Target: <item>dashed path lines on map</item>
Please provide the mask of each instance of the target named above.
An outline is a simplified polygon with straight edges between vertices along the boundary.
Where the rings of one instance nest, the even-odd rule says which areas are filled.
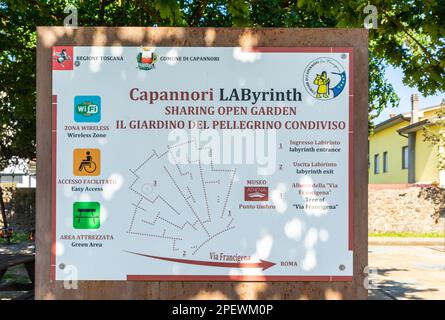
[[[208,148],[200,148],[194,140],[172,146],[167,146],[163,154],[154,149],[135,169],[129,169],[135,178],[129,187],[136,197],[130,204],[132,209],[127,233],[137,236],[153,237],[155,241],[150,243],[163,248],[170,248],[174,251],[181,250],[183,256],[196,254],[203,247],[214,239],[235,228],[235,220],[227,206],[237,170],[233,168],[215,168],[212,150]]]
[[[188,200],[189,198],[190,200],[191,196],[187,198],[186,197],[182,191],[174,177],[172,175],[164,165],[164,168],[163,168],[170,178],[172,182],[175,186],[182,197],[189,207],[193,214],[196,218],[198,222],[209,237],[210,237],[210,234],[206,228],[203,222],[203,221],[200,220],[198,215]]]
[[[183,239],[176,237],[171,237],[166,235],[166,229],[162,229],[162,233],[155,233],[149,232],[151,233],[140,231],[135,231],[134,226],[138,210],[142,210],[145,211],[147,210],[140,206],[141,201],[142,202],[143,198],[140,198],[137,204],[131,204],[135,207],[133,213],[131,217],[130,225],[128,230],[127,233],[134,235],[149,237],[150,237],[167,240],[171,242],[172,250],[175,251],[179,250],[176,246],[176,241],[181,240]]]
[[[193,255],[207,243],[217,236],[225,232],[235,228],[235,226],[231,226],[232,223],[234,219],[232,217],[232,219],[226,227],[226,228],[219,232],[211,236],[203,242],[202,243],[198,245],[193,247],[194,251],[192,253]]]

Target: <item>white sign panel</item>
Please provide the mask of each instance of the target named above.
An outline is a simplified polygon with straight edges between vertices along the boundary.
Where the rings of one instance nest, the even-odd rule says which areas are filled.
[[[277,281],[308,280],[331,281],[351,280],[353,272],[352,231],[352,48],[267,48],[245,49],[234,47],[66,47],[53,47],[53,245],[52,272],[54,279],[105,280],[229,280]]]

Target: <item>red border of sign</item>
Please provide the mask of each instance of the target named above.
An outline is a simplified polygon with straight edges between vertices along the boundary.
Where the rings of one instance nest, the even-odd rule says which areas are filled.
[[[208,275],[209,276],[185,275],[176,276],[168,275],[127,275],[127,280],[132,281],[139,281],[143,280],[148,281],[322,281],[326,282],[335,281],[352,281],[353,277],[351,276],[242,276]]]
[[[56,159],[57,151],[57,95],[52,95],[52,113],[51,111],[52,119],[52,125],[51,132],[52,146],[51,150],[52,154],[52,185],[51,214],[52,218],[51,233],[52,242],[51,247],[51,279],[54,280],[56,279],[55,269],[56,265],[56,191],[57,187],[56,174],[57,163]]]
[[[354,90],[353,85],[354,72],[353,65],[353,47],[348,47],[258,47],[254,48],[243,48],[242,50],[246,52],[279,53],[305,52],[308,53],[339,53],[344,52],[349,54],[349,80],[348,78],[349,96],[349,138],[348,153],[349,161],[348,176],[349,188],[348,192],[349,196],[348,211],[348,250],[353,251],[353,187],[354,179],[353,157],[354,153],[353,132],[354,132],[353,123],[354,118],[353,97]],[[182,275],[178,276],[168,275],[127,275],[126,280],[133,281],[137,280],[141,281],[322,281],[326,282],[337,281],[352,281],[354,276],[253,276],[207,275],[203,276],[195,275]],[[55,281],[56,227],[56,164],[57,114],[57,96],[53,94],[52,113],[52,179],[53,183],[52,188],[52,239],[51,272],[51,278]]]

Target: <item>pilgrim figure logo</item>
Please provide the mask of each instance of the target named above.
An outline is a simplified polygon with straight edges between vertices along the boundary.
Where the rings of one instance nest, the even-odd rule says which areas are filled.
[[[320,100],[328,100],[333,99],[340,95],[345,89],[347,82],[346,72],[341,63],[334,59],[329,57],[322,57],[314,60],[307,65],[303,75],[303,80],[306,91],[313,97]]]
[[[329,90],[329,86],[330,80],[327,76],[326,70],[325,72],[324,70],[321,74],[317,74],[315,80],[314,79],[314,84],[318,86],[317,90],[317,94],[316,97],[319,98],[329,98],[329,93],[328,95]]]

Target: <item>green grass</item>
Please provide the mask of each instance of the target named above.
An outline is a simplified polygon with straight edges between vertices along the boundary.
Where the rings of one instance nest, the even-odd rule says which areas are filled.
[[[14,232],[13,235],[14,236],[10,239],[11,243],[20,243],[28,241],[28,233],[20,233]],[[0,238],[0,245],[7,244],[7,240],[4,238]]]
[[[8,269],[8,270],[4,275],[2,280],[0,283],[11,282],[17,283],[20,284],[27,284],[31,282],[24,266],[23,265],[19,265],[14,267]]]
[[[445,237],[443,232],[425,233],[421,233],[401,232],[400,233],[394,232],[389,232],[387,233],[371,233],[367,235],[370,237],[403,237],[424,238],[441,238]]]

